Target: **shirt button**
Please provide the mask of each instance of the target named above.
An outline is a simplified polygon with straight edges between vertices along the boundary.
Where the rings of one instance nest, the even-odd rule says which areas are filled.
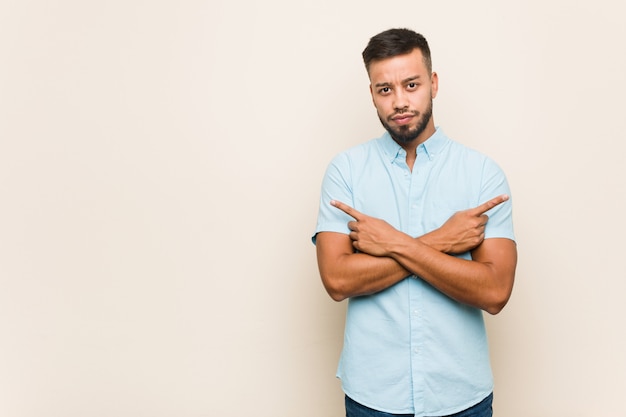
[[[415,354],[419,354],[419,348],[414,348],[414,352]]]
[[[415,316],[419,316],[419,311],[418,310],[414,310],[413,312]]]

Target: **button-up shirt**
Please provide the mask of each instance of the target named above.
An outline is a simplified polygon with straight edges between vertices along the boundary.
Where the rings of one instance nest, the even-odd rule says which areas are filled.
[[[473,406],[491,393],[493,386],[485,327],[481,310],[455,301],[416,276],[411,276],[376,294],[350,298],[348,304],[343,347],[337,373],[345,393],[357,402],[374,409],[391,413],[414,413],[418,416],[451,414]],[[416,238],[439,227],[455,212],[474,207],[500,194],[510,194],[509,186],[501,169],[491,159],[448,138],[438,127],[433,136],[418,146],[413,171],[406,164],[406,152],[386,133],[381,137],[354,147],[336,156],[329,165],[323,180],[318,219],[313,242],[317,233],[328,231],[349,234],[347,223],[353,219],[330,204],[330,200],[339,200],[368,215],[383,219],[397,229]],[[490,216],[485,231],[485,238],[513,238],[511,199],[486,213]],[[471,255],[466,253],[457,256],[471,260]]]

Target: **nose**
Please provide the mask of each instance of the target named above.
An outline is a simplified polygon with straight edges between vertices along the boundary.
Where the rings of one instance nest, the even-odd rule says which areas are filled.
[[[395,109],[399,111],[402,110],[407,110],[409,106],[409,103],[408,96],[405,91],[401,89],[397,89],[395,92],[393,105]]]

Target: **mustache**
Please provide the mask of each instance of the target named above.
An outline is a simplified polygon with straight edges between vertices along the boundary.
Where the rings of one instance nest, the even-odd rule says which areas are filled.
[[[400,109],[395,109],[397,110],[386,119],[391,120],[395,117],[406,114],[411,114],[415,116],[419,116],[420,112],[416,110],[410,110],[407,108],[404,108]]]

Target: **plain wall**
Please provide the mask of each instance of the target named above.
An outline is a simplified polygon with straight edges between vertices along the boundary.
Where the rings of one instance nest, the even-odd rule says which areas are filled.
[[[331,302],[320,282],[310,236],[315,224],[320,185],[325,166],[338,151],[381,134],[360,55],[370,36],[390,27],[407,26],[428,37],[441,86],[434,108],[435,120],[451,137],[493,157],[506,171],[512,190],[520,262],[513,297],[503,313],[487,319],[496,384],[495,416],[626,416],[623,394],[626,378],[624,235],[626,175],[624,97],[626,93],[623,13],[620,1],[445,1],[441,2],[307,1],[79,1],[4,1],[0,1],[0,417],[146,416],[341,416],[343,396],[334,374],[342,340],[345,304]]]

